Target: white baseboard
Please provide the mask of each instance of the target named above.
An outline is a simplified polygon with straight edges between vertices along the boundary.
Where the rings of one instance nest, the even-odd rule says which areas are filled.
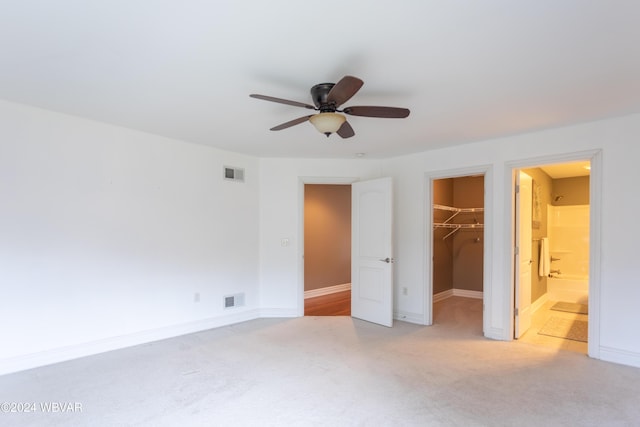
[[[424,325],[424,315],[420,314],[412,313],[401,311],[396,311],[393,315],[394,320],[397,320],[415,324]]]
[[[261,314],[259,310],[255,309],[240,312],[162,328],[134,333],[122,336],[113,337],[76,345],[54,349],[12,358],[0,360],[0,375],[34,368],[124,348],[179,336],[259,318]]]
[[[483,299],[483,292],[481,291],[477,291],[458,289],[453,289],[453,296],[457,296],[469,298],[479,299]]]
[[[600,359],[604,361],[636,367],[640,367],[640,353],[628,351],[601,346],[600,349]]]
[[[532,313],[533,314],[534,313],[544,305],[549,299],[548,295],[546,292],[545,294],[532,303],[531,307]]]
[[[432,298],[433,303],[435,303],[444,300],[453,296],[454,296],[453,291],[453,289],[449,289],[438,293],[433,295],[433,300]]]
[[[327,295],[339,292],[347,291],[351,290],[351,283],[342,284],[326,287],[310,290],[304,292],[304,299]]]
[[[459,289],[449,289],[433,295],[433,302],[435,303],[454,296],[458,296],[462,297],[478,299],[483,299],[483,291],[475,291]]]
[[[299,317],[298,311],[295,309],[266,308],[265,308],[261,308],[263,309],[259,309],[259,318],[286,318]]]

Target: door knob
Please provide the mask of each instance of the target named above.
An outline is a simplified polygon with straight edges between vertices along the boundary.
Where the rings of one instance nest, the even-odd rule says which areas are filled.
[[[388,263],[393,263],[395,260],[392,258],[386,257],[388,258],[382,259],[380,259],[380,261]]]

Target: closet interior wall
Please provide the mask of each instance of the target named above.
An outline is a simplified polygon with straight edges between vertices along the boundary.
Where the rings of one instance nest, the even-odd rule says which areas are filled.
[[[484,230],[480,226],[476,228],[463,228],[452,234],[450,228],[434,228],[433,257],[433,291],[434,295],[448,290],[483,291],[483,252]],[[484,224],[484,219],[484,176],[469,176],[433,180],[433,204],[459,208],[478,208],[479,212],[466,212],[458,214],[451,222],[462,224]],[[433,209],[433,224],[445,222],[453,212],[441,209]]]

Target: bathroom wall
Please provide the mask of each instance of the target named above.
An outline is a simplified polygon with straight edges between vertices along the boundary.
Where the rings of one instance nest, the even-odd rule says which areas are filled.
[[[556,201],[552,199],[552,205],[557,206],[586,205],[590,204],[589,198],[590,178],[589,176],[581,176],[577,177],[573,177],[556,179],[553,180],[553,197],[560,196],[562,197]]]
[[[540,239],[544,237],[548,237],[548,229],[547,206],[552,202],[553,181],[551,177],[540,168],[528,168],[522,170],[533,178],[534,186],[538,187],[537,193],[539,198],[540,212],[541,217],[539,223],[532,230],[531,255],[532,253],[531,296],[531,301],[534,302],[539,298],[547,293],[547,277],[538,275],[540,258]]]

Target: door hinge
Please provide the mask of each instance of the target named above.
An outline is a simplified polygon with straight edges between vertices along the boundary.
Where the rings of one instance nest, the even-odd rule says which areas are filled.
[[[519,315],[519,309],[516,307],[514,310],[514,315],[517,316]]]
[[[520,185],[516,185],[515,188],[515,193],[519,193],[520,189]]]
[[[514,250],[514,254],[517,255],[519,254],[519,248],[517,245]]]

